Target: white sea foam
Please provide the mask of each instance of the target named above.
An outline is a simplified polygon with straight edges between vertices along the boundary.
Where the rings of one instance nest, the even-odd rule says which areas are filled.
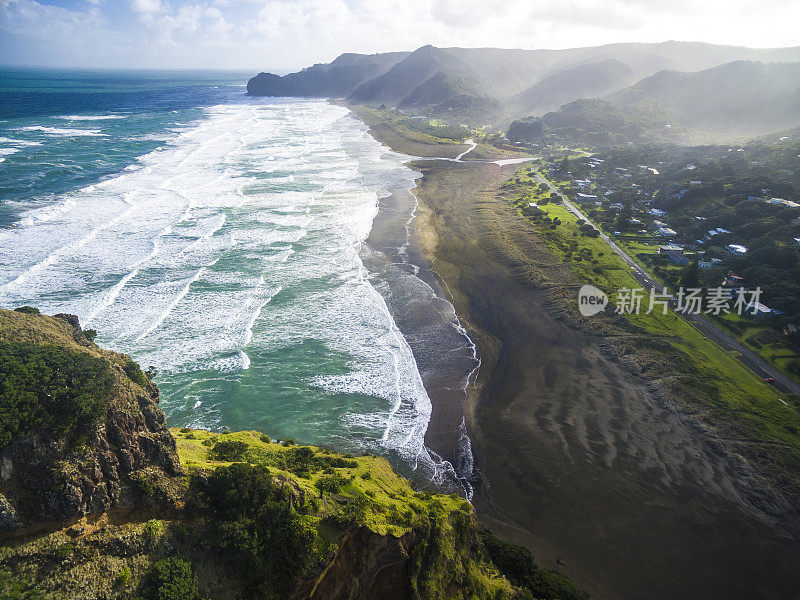
[[[59,137],[104,136],[105,134],[99,129],[89,129],[67,128],[52,127],[37,125],[15,128],[16,131],[39,132],[47,135]]]
[[[0,305],[34,304],[45,312],[71,312],[100,332],[102,342],[160,370],[167,416],[184,424],[211,426],[230,424],[232,389],[253,388],[258,398],[247,418],[277,421],[298,412],[296,438],[397,451],[410,461],[430,461],[422,441],[432,409],[411,351],[361,261],[359,251],[372,226],[379,197],[399,186],[411,186],[416,175],[403,166],[403,158],[381,147],[345,109],[317,101],[264,101],[207,108],[202,119],[176,130],[166,145],[140,158],[131,168],[88,187],[56,197],[50,206],[26,212],[14,227],[0,230]],[[269,397],[300,388],[303,406],[270,408]],[[274,361],[293,352],[300,357],[291,378]],[[39,127],[30,130],[58,136],[97,131]],[[342,394],[358,398],[343,405]]]
[[[110,114],[106,115],[64,115],[56,117],[63,120],[74,121],[88,121],[109,120],[124,119],[128,117],[125,115]]]

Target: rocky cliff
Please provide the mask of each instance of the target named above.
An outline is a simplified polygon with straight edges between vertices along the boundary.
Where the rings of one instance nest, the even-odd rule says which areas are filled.
[[[0,598],[38,598],[80,600],[121,598],[200,600],[284,599],[297,600],[397,600],[439,598],[584,600],[587,596],[559,574],[538,568],[528,552],[480,530],[470,503],[460,497],[419,492],[381,457],[344,455],[322,448],[275,441],[260,432],[213,433],[205,430],[167,429],[154,382],[129,357],[102,349],[93,343],[94,331],[82,331],[76,317],[0,310],[0,510],[5,531],[0,533]]]
[[[14,412],[19,420],[17,433],[0,450],[0,529],[17,529],[36,522],[65,520],[112,509],[167,502],[174,497],[181,469],[174,440],[167,429],[163,412],[158,407],[158,389],[129,357],[101,349],[86,337],[76,317],[69,315],[46,316],[30,313],[0,310],[0,349],[4,350],[0,371],[0,390],[3,394],[3,413]],[[97,368],[91,378],[108,380],[96,402],[96,414],[66,427],[52,421],[59,407],[44,406],[48,397],[61,393],[59,389],[80,377],[87,368]],[[20,365],[13,359],[24,356],[49,378],[63,377],[46,389],[41,381],[20,378]],[[16,399],[44,394],[44,402],[38,397],[23,406],[5,404]],[[86,397],[77,396],[77,401],[86,403]],[[7,420],[2,425],[7,429],[11,426]]]

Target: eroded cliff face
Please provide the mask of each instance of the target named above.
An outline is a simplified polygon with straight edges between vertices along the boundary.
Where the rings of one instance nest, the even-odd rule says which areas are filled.
[[[85,336],[76,317],[69,315],[48,316],[0,310],[0,342],[52,346],[83,353],[107,362],[113,382],[105,403],[104,415],[79,434],[39,426],[22,431],[0,450],[0,530],[18,529],[41,521],[61,521],[118,508],[168,503],[176,498],[181,484],[176,476],[182,472],[174,439],[167,429],[164,415],[158,406],[158,389],[128,356],[100,349]]]
[[[292,595],[290,600],[366,600],[377,598],[387,600],[411,598],[411,558],[415,537],[412,532],[399,537],[392,535],[380,535],[363,526],[351,530],[344,535],[335,556],[320,575],[298,587]]]

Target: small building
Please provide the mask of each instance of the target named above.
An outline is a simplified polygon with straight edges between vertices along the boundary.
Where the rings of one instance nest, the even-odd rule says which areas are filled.
[[[658,230],[658,235],[665,236],[673,236],[677,234],[678,233],[674,230],[668,227],[660,227]]]
[[[770,198],[769,203],[773,204],[782,205],[793,208],[800,208],[800,203],[780,198]]]
[[[746,254],[748,250],[745,246],[738,244],[728,244],[727,249],[733,254],[738,255],[742,255]]]
[[[684,250],[681,246],[673,245],[660,245],[657,251],[659,255],[666,256],[671,262],[681,264],[687,264],[688,260],[684,254]]]
[[[713,268],[721,266],[723,261],[718,258],[712,258],[709,260],[699,260],[699,266],[704,269]]]
[[[797,336],[800,331],[797,324],[790,323],[784,326],[783,331],[784,335],[788,337],[791,336]]]
[[[759,302],[751,302],[746,308],[743,312],[747,315],[758,317],[766,317],[774,314],[774,310]]]
[[[798,238],[794,238],[794,241],[798,243],[799,245],[800,243],[800,237],[796,237]]]
[[[734,287],[743,287],[745,280],[744,278],[732,272],[728,272],[723,283],[723,285]]]
[[[667,213],[666,211],[656,208],[651,208],[649,211],[650,214],[657,217],[662,217],[666,215]]]

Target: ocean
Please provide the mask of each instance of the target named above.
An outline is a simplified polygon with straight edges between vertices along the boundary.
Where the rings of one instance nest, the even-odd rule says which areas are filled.
[[[416,203],[409,191],[419,175],[407,166],[409,159],[379,144],[347,109],[321,100],[246,97],[247,73],[64,71],[31,69],[0,71],[0,307],[31,305],[48,314],[63,312],[78,315],[83,327],[97,330],[97,342],[156,369],[162,405],[170,425],[214,429],[257,429],[279,439],[291,438],[344,451],[382,453],[407,474],[439,484],[453,477],[453,466],[426,447],[424,439],[432,408],[421,372],[444,369],[441,381],[465,381],[478,365],[473,346],[411,243]],[[382,199],[395,198],[388,221],[403,224],[388,229],[381,247],[366,245]]]

